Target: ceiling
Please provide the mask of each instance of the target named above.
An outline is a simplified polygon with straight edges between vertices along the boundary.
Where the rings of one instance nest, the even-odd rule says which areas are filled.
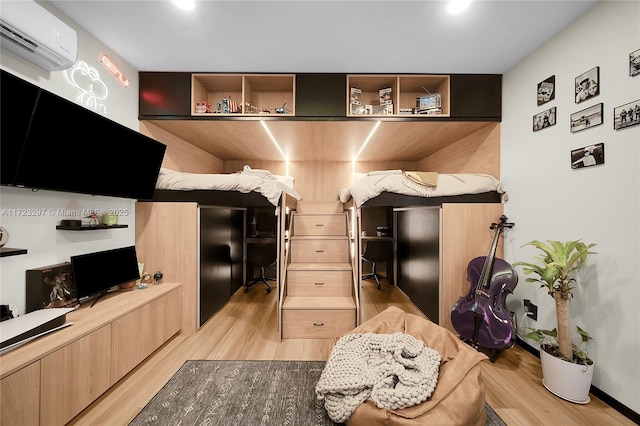
[[[328,72],[362,74],[384,73],[451,74],[503,74],[599,2],[594,0],[544,1],[495,1],[475,0],[465,12],[454,16],[446,12],[448,1],[372,1],[358,0],[344,1],[196,0],[195,11],[182,12],[169,1],[50,0],[51,4],[106,45],[139,71],[225,72],[234,73],[279,73]],[[153,123],[224,160],[282,160],[283,155],[291,161],[341,161],[354,158],[374,126],[374,121],[268,121],[267,125],[284,153],[274,146],[260,121],[191,120],[179,121],[154,121]],[[384,121],[357,159],[363,161],[379,159],[407,161],[423,158],[482,127],[482,123],[430,122],[401,123]]]
[[[50,0],[51,4],[110,48],[139,71],[234,72],[280,72],[291,73],[314,72],[367,73],[493,73],[502,74],[595,5],[598,0],[533,0],[474,0],[466,11],[456,15],[447,13],[447,1],[395,1],[391,0],[311,1],[235,0],[231,1],[197,0],[195,10],[189,12],[181,11],[169,1]]]

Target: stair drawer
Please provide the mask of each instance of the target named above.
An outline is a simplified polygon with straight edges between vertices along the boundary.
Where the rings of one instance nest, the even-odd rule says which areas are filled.
[[[336,338],[355,328],[356,324],[356,313],[355,309],[348,309],[336,310],[330,309],[308,310],[296,310],[283,310],[283,338]]]
[[[289,271],[287,274],[287,296],[317,296],[321,297],[334,296],[352,296],[352,287],[351,283],[352,275],[351,271],[336,271],[318,270],[316,271]]]
[[[330,262],[349,262],[349,242],[346,237],[341,239],[300,239],[302,240],[291,239],[290,244],[291,262],[313,262],[317,263]]]
[[[339,235],[343,236],[347,235],[346,218],[344,214],[339,215],[298,215],[294,216],[294,223],[293,225],[294,235]]]

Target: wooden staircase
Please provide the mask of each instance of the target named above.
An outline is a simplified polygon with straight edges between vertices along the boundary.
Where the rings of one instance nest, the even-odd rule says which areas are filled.
[[[359,317],[357,292],[349,229],[349,218],[339,202],[298,202],[297,211],[292,212],[286,271],[281,299],[282,331],[282,338],[336,338],[357,326]]]

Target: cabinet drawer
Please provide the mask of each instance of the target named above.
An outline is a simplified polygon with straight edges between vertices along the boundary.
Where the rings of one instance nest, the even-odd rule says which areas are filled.
[[[346,219],[344,215],[296,215],[294,218],[294,235],[338,235],[345,236],[347,235],[346,224]]]
[[[16,425],[38,425],[40,416],[39,406],[40,384],[40,362],[37,361],[0,380],[0,393],[2,400],[0,407],[0,424],[7,426]]]
[[[111,382],[111,324],[108,324],[48,355],[41,359],[40,426],[64,425],[106,391],[115,382]]]
[[[336,310],[329,309],[319,310],[283,310],[283,338],[335,338],[355,328],[356,324],[356,313],[355,309]]]
[[[329,239],[325,238],[319,239],[291,239],[291,262],[312,262],[316,263],[331,262],[349,262],[348,239],[345,237],[341,239]]]
[[[336,296],[351,296],[352,292],[351,279],[351,271],[337,271],[318,270],[314,271],[289,271],[287,277],[287,296],[317,296],[321,297]]]

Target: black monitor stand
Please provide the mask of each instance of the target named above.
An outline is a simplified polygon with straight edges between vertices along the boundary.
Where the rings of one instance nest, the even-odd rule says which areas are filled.
[[[91,308],[95,305],[98,300],[108,293],[108,290],[105,290],[99,294],[94,300],[90,307]]]

